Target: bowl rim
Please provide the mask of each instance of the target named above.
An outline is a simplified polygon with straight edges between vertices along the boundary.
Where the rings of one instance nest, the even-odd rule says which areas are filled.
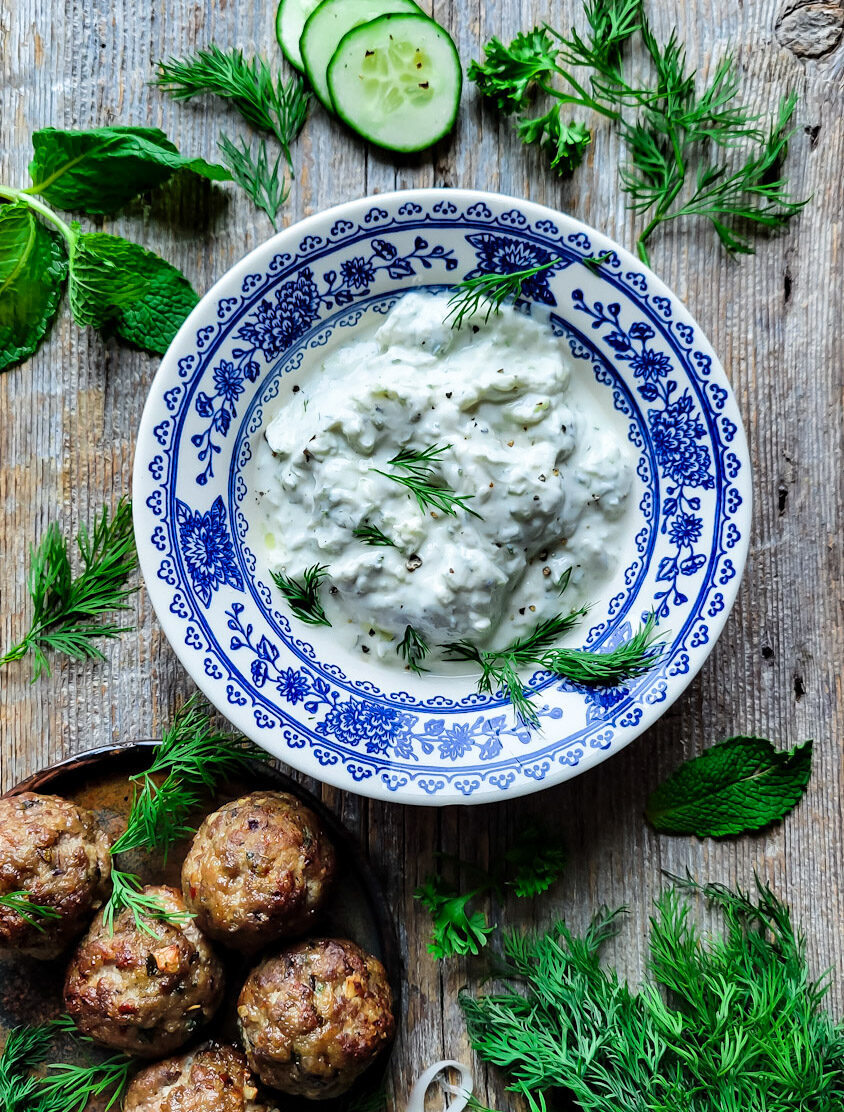
[[[289,762],[306,775],[337,788],[379,800],[426,807],[456,805],[471,806],[517,798],[553,787],[604,762],[651,728],[687,689],[700,671],[723,632],[742,583],[749,549],[752,508],[752,466],[744,424],[729,377],[707,336],[685,303],[642,261],[604,233],[572,215],[528,199],[491,191],[448,187],[425,187],[377,193],[336,204],[291,224],[255,247],[215,282],[188,316],[161,362],[151,384],[138,431],[133,472],[133,512],[140,565],[159,624],[183,667],[221,714],[241,728],[225,699],[218,699],[217,682],[204,674],[190,655],[174,616],[158,604],[149,583],[155,581],[154,556],[142,530],[138,495],[145,484],[146,449],[153,447],[152,432],[155,419],[150,401],[160,383],[171,381],[180,342],[209,320],[209,313],[224,292],[238,287],[259,261],[262,267],[295,236],[297,242],[339,219],[358,220],[373,206],[415,203],[430,207],[441,201],[469,207],[474,204],[512,205],[533,221],[561,219],[589,237],[598,254],[614,250],[624,270],[635,269],[646,278],[649,292],[666,299],[694,327],[699,341],[712,352],[713,368],[724,376],[739,419],[732,446],[741,459],[744,476],[740,481],[742,504],[733,518],[743,524],[738,544],[729,552],[736,574],[727,584],[719,585],[725,601],[720,613],[708,617],[710,635],[702,651],[691,657],[687,671],[672,677],[672,686],[653,718],[616,734],[607,750],[591,750],[575,768],[559,764],[542,780],[534,781],[522,775],[502,790],[492,787],[467,796],[450,784],[432,796],[413,783],[393,790],[375,776],[362,783],[350,783],[351,777],[340,768],[320,765],[308,754],[301,765]],[[290,752],[271,749],[256,733],[246,731],[255,742],[285,764]]]

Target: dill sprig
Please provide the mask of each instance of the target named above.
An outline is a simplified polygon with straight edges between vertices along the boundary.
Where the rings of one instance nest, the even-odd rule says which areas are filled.
[[[661,653],[654,645],[657,637],[663,635],[656,630],[656,618],[653,612],[631,638],[608,652],[602,652],[579,649],[556,648],[544,654],[539,661],[539,667],[583,686],[614,686],[625,679],[634,678],[645,673],[659,660]]]
[[[100,638],[113,639],[132,628],[104,620],[104,615],[129,608],[128,600],[138,589],[138,584],[127,586],[127,580],[137,568],[130,500],[121,498],[110,517],[107,506],[95,521],[92,534],[83,526],[76,537],[83,568],[74,577],[67,543],[55,522],[51,524],[38,547],[31,547],[27,587],[33,603],[33,614],[30,629],[21,641],[0,658],[0,665],[33,655],[33,683],[44,673],[51,675],[47,652],[61,653],[75,659],[106,659],[97,642]]]
[[[331,624],[326,615],[319,596],[321,584],[330,575],[326,565],[313,565],[305,570],[298,580],[279,571],[270,574],[287,601],[295,617],[308,624],[330,626]]]
[[[43,933],[46,929],[44,925],[44,921],[56,921],[62,918],[60,911],[53,906],[35,903],[32,894],[24,890],[15,890],[0,896],[0,906],[8,909],[14,912],[29,925]]]
[[[484,322],[488,321],[491,315],[499,313],[504,301],[519,299],[524,283],[539,274],[558,266],[562,261],[558,256],[532,267],[507,273],[487,273],[466,279],[456,285],[448,304],[449,308],[445,320],[451,319],[451,327],[459,329],[467,318],[471,320],[480,310],[484,312]]]
[[[311,96],[302,77],[297,73],[284,82],[281,77],[275,78],[268,64],[260,57],[246,59],[240,49],[223,51],[214,43],[188,57],[158,62],[154,84],[164,89],[175,100],[188,100],[207,93],[229,100],[246,121],[261,130],[272,133],[278,141],[292,173],[291,147],[305,123]]]
[[[380,528],[367,522],[364,522],[353,530],[353,535],[368,545],[373,546],[396,547],[395,542],[388,537]]]
[[[580,121],[562,118],[575,108],[597,113],[615,122],[629,156],[619,175],[631,209],[648,218],[637,240],[641,260],[649,262],[646,243],[660,224],[694,215],[709,220],[728,253],[749,253],[754,249],[748,232],[783,228],[807,203],[794,198],[778,169],[787,152],[789,125],[797,100],[793,94],[784,98],[767,128],[759,126],[759,118],[738,101],[739,76],[731,53],[721,60],[705,83],[699,83],[675,30],[660,44],[643,16],[641,0],[585,0],[586,31],[563,34],[546,25],[518,35],[508,46],[493,38],[486,46],[483,62],[472,62],[468,75],[504,114],[517,114],[516,129],[523,142],[545,147],[559,172],[571,172],[582,159],[589,142],[589,131]],[[647,55],[650,74],[635,83],[625,73],[620,51],[637,34]],[[527,114],[535,91],[552,101],[548,112],[532,118]]]
[[[26,1025],[10,1028],[0,1060],[0,1107],[5,1112],[31,1112],[39,1082],[28,1071],[44,1062],[49,1055],[55,1031],[52,1023],[37,1027]]]
[[[651,920],[649,982],[637,992],[600,960],[607,941],[618,933],[622,911],[600,910],[584,934],[576,934],[561,921],[545,933],[508,932],[503,939],[503,957],[495,972],[508,988],[482,997],[460,994],[472,1044],[482,1059],[505,1070],[512,1089],[524,1095],[533,1110],[544,1108],[544,1094],[552,1091],[591,1112],[617,1112],[621,1109],[681,1109],[693,1112],[792,1112],[798,1109],[834,1109],[844,1104],[844,1031],[823,1008],[829,982],[811,979],[803,934],[793,925],[788,907],[757,879],[755,895],[717,885],[676,882],[657,899]],[[723,916],[723,931],[701,930],[685,893],[692,889],[701,892]]]
[[[397,646],[397,654],[401,656],[410,670],[417,674],[421,674],[427,670],[421,666],[423,661],[430,652],[430,646],[422,634],[411,625],[407,625],[402,640]]]
[[[131,1077],[137,1068],[137,1062],[125,1055],[119,1054],[100,1062],[84,1066],[70,1063],[55,1063],[50,1065],[46,1076],[37,1086],[37,1100],[32,1112],[80,1112],[88,1106],[88,1102],[97,1098],[106,1099],[101,1109],[105,1112],[120,1104]]]
[[[235,181],[250,197],[256,206],[265,212],[277,232],[278,228],[277,220],[279,212],[289,197],[290,187],[284,175],[280,170],[283,153],[279,153],[272,164],[268,154],[266,142],[262,139],[258,142],[257,153],[253,154],[249,144],[241,138],[239,147],[225,133],[221,133],[218,144],[223,161]]]
[[[475,495],[459,495],[447,485],[436,469],[436,465],[441,462],[445,453],[453,447],[450,443],[443,446],[432,445],[423,450],[404,448],[388,461],[388,465],[405,473],[397,474],[374,468],[370,470],[406,487],[414,496],[423,513],[430,509],[439,511],[449,516],[456,516],[457,507],[482,520],[480,515],[466,504]]]
[[[582,608],[566,615],[558,614],[542,620],[527,634],[516,639],[503,649],[481,650],[471,641],[463,639],[442,647],[447,660],[472,662],[480,668],[481,673],[477,681],[478,691],[492,695],[500,691],[505,692],[512,704],[515,712],[524,724],[534,728],[539,726],[539,717],[524,687],[518,669],[527,666],[538,666],[543,654],[559,637],[572,628],[588,610]]]
[[[462,640],[442,647],[448,660],[473,662],[481,669],[477,691],[493,695],[502,690],[511,701],[516,714],[527,727],[539,727],[539,718],[520,676],[518,669],[528,667],[541,669],[585,686],[613,686],[625,679],[641,675],[657,662],[661,654],[654,646],[657,634],[655,617],[652,613],[641,628],[627,641],[608,652],[583,649],[552,648],[554,642],[577,623],[588,611],[586,606],[567,615],[559,614],[539,622],[533,630],[502,649],[482,650],[469,640]]]
[[[130,777],[135,789],[126,829],[112,846],[112,857],[138,849],[161,852],[165,858],[174,844],[195,830],[186,820],[202,799],[202,793],[212,793],[218,785],[239,772],[248,770],[250,761],[264,756],[241,739],[213,730],[205,706],[194,695],[180,709],[155,752],[149,768]],[[186,913],[170,912],[155,899],[142,891],[142,882],[137,875],[112,869],[112,894],[104,909],[104,924],[111,932],[115,916],[124,908],[130,910],[139,929],[155,934],[148,921],[181,922],[187,917]]]
[[[50,1055],[53,1042],[58,1034],[72,1035],[78,1042],[91,1043],[90,1039],[79,1034],[70,1017],[63,1016],[38,1026],[18,1026],[10,1030],[0,1060],[0,1107],[5,1112],[82,1112],[92,1098],[109,1096],[102,1108],[107,1112],[121,1099],[137,1063],[126,1055],[116,1055],[102,1062],[84,1066],[65,1063],[50,1063],[45,1076],[34,1076],[31,1071],[43,1063]]]

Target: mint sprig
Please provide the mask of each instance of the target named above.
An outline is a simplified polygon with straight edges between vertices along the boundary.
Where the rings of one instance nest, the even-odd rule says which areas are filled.
[[[110,212],[183,169],[213,180],[228,180],[231,176],[224,167],[184,157],[159,129],[118,127],[76,131],[40,130],[33,135],[34,157],[30,167],[33,184],[21,189],[0,185],[0,372],[20,362],[35,353],[56,316],[66,279],[71,311],[78,325],[104,329],[151,354],[163,354],[199,298],[184,275],[164,259],[125,238],[100,232],[84,232],[77,222],[65,222],[50,205],[96,214]]]
[[[664,833],[694,835],[701,837],[722,837],[757,830],[781,820],[802,798],[810,776],[813,744],[811,740],[789,751],[779,751],[766,739],[747,736],[737,736],[713,746],[683,764],[650,795],[646,807],[646,818],[656,830]]]

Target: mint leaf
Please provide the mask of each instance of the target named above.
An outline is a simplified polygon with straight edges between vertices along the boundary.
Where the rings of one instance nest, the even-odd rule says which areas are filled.
[[[39,194],[56,207],[94,213],[112,213],[138,195],[163,183],[178,170],[186,169],[214,181],[231,180],[231,175],[224,167],[197,159],[185,158],[160,129],[120,126],[78,131],[47,128],[35,132],[33,136],[34,157],[29,168],[33,183],[30,192]]]
[[[189,312],[198,303],[198,296],[180,271],[153,253],[125,239],[104,233],[79,234],[71,252],[69,288],[71,308],[77,324],[102,328],[108,325],[122,338],[144,350],[156,354],[164,353]]]
[[[757,830],[783,818],[801,799],[811,774],[812,740],[787,752],[777,751],[767,739],[739,735],[713,746],[681,766],[651,794],[646,806],[646,818],[656,830],[667,833],[719,837]]]
[[[0,372],[18,363],[34,353],[47,331],[57,311],[67,270],[66,256],[60,238],[49,228],[39,221],[24,203],[19,202],[0,208]]]

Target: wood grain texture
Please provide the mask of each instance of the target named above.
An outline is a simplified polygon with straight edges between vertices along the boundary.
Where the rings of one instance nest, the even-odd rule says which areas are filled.
[[[841,589],[842,375],[840,332],[844,318],[844,103],[839,3],[741,2],[646,0],[655,31],[664,37],[674,22],[704,72],[731,48],[738,56],[748,101],[765,111],[790,87],[801,95],[789,167],[796,193],[814,198],[789,235],[761,244],[755,258],[728,261],[705,226],[679,227],[653,240],[653,266],[691,309],[724,361],[744,414],[755,468],[753,541],[743,588],[724,634],[698,679],[655,727],[608,763],[557,789],[513,803],[443,811],[401,808],[326,789],[323,798],[366,842],[395,907],[406,965],[405,1011],[391,1073],[399,1108],[418,1072],[437,1056],[469,1058],[456,994],[478,971],[461,960],[438,967],[425,952],[426,920],[411,896],[439,849],[483,860],[499,854],[513,833],[532,817],[553,817],[570,848],[571,866],[552,896],[537,904],[496,908],[499,921],[530,924],[563,915],[580,924],[599,903],[629,905],[631,918],[612,955],[633,978],[641,975],[648,908],[666,870],[748,885],[756,871],[790,900],[809,937],[813,967],[844,969],[844,870],[841,673],[844,638]],[[214,41],[277,57],[270,4],[243,0],[0,0],[0,182],[24,184],[32,130],[42,125],[158,124],[187,152],[213,158],[218,130],[237,123],[217,104],[175,105],[147,85],[155,59]],[[0,377],[0,644],[9,645],[24,627],[29,612],[24,579],[27,547],[55,517],[70,534],[104,502],[129,489],[134,437],[157,361],[76,329],[63,311],[49,340],[29,363]],[[296,152],[299,170],[286,218],[289,222],[344,200],[398,187],[445,185],[499,190],[567,210],[632,248],[635,222],[617,189],[618,142],[609,128],[599,125],[586,163],[571,182],[560,182],[467,89],[456,134],[429,154],[397,162],[365,148],[316,109]],[[137,632],[114,644],[104,665],[57,664],[52,677],[30,687],[26,662],[0,671],[0,757],[3,787],[56,757],[116,740],[154,736],[191,685],[164,640],[145,594],[137,596]],[[736,732],[759,732],[789,746],[812,735],[816,740],[815,770],[806,799],[785,824],[766,834],[722,843],[660,837],[646,829],[641,814],[648,792],[687,755]],[[138,239],[179,265],[201,291],[270,232],[269,224],[237,191],[178,181],[119,217],[90,223]],[[434,0],[434,14],[450,28],[466,61],[493,33],[505,38],[547,17],[565,27],[575,18],[576,0]],[[512,1107],[499,1079],[480,1070],[480,1096],[500,1108]],[[836,1011],[844,1006],[844,977],[831,994]]]

